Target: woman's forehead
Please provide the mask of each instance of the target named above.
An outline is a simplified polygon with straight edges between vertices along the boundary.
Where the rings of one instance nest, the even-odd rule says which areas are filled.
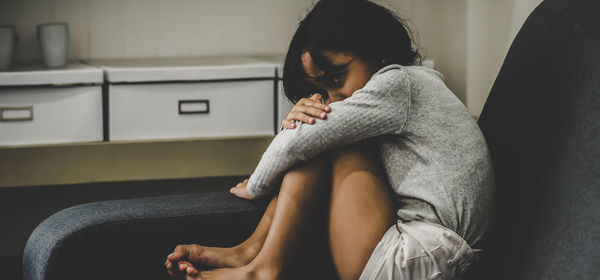
[[[305,51],[301,56],[302,65],[307,76],[313,78],[320,77],[328,73],[317,66],[309,51]],[[349,52],[343,52],[323,51],[322,53],[323,57],[329,61],[332,65],[337,66],[341,66],[346,64],[353,59],[353,55]]]
[[[325,74],[325,71],[321,69],[317,66],[312,58],[312,57],[308,51],[305,51],[301,56],[302,65],[307,76],[313,78],[315,78],[321,76]]]

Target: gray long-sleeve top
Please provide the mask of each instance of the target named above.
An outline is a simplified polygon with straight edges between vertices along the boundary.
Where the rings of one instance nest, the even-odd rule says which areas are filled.
[[[390,184],[395,194],[398,207],[397,216],[402,220],[426,219],[443,225],[461,235],[470,245],[475,247],[488,230],[493,200],[493,174],[490,157],[485,140],[479,128],[464,106],[443,82],[443,76],[437,71],[419,66],[388,65],[376,72],[365,86],[346,99],[329,104],[331,110],[326,119],[317,119],[313,125],[296,121],[296,129],[284,129],[273,139],[247,183],[247,192],[254,197],[266,196],[280,183],[285,172],[299,162],[311,160],[324,151],[373,137]]]

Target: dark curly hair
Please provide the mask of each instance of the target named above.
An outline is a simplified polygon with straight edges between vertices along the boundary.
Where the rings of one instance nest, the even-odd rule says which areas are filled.
[[[307,97],[317,92],[322,93],[325,98],[326,92],[308,83],[301,60],[302,53],[308,51],[316,65],[327,73],[331,71],[334,66],[323,56],[322,51],[330,51],[339,52],[348,51],[352,52],[362,59],[369,62],[378,62],[384,60],[386,65],[393,64],[408,65],[421,64],[421,57],[418,52],[413,46],[412,36],[407,26],[402,19],[386,8],[366,0],[322,0],[317,2],[300,23],[290,43],[284,64],[283,79],[284,90],[287,97],[294,104],[302,98]]]

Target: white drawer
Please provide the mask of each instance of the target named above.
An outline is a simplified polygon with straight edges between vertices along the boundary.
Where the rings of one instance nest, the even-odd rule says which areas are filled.
[[[135,140],[232,136],[274,135],[274,80],[256,80],[248,81],[149,84],[114,84],[109,86],[109,140]]]
[[[71,87],[33,87],[11,88],[0,88],[0,145],[17,145],[63,143],[95,141],[102,141],[103,137],[102,118],[102,99],[101,86],[73,86]]]

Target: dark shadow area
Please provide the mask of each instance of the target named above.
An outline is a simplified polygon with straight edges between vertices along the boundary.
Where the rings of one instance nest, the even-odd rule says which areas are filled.
[[[21,264],[23,250],[29,236],[36,226],[52,214],[69,207],[84,203],[108,200],[183,194],[203,193],[225,191],[250,176],[222,177],[160,180],[88,183],[68,185],[0,188],[0,221],[3,229],[0,233],[0,271],[2,271],[1,280],[22,279]]]

